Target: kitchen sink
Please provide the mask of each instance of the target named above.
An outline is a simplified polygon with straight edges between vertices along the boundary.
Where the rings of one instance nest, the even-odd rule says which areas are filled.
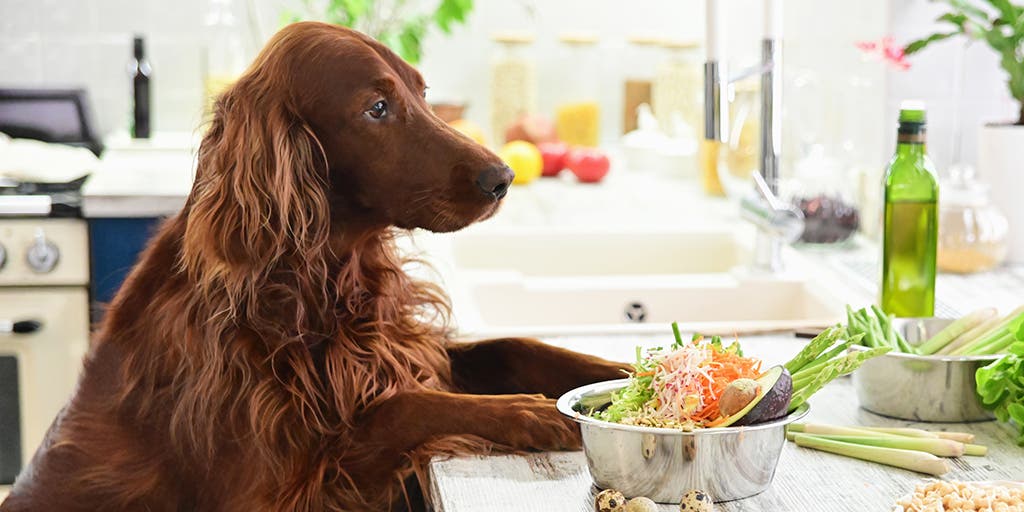
[[[780,274],[759,274],[748,269],[752,250],[745,242],[754,236],[735,226],[730,229],[703,228],[671,231],[579,230],[550,229],[483,231],[452,237],[450,246],[451,286],[455,317],[462,332],[471,335],[545,335],[663,331],[675,320],[687,330],[713,334],[766,332],[829,326],[844,318],[842,285],[823,275],[792,249],[784,250],[791,271]]]
[[[557,334],[563,332],[610,332],[663,330],[667,324],[677,320],[685,330],[714,334],[765,332],[827,326],[842,320],[842,305],[807,280],[783,277],[767,279],[718,274],[651,278],[525,279],[495,276],[474,283],[468,291],[469,304],[456,307],[460,323],[464,330],[512,334]]]
[[[739,243],[735,233],[721,229],[697,229],[681,231],[588,231],[559,229],[547,230],[485,232],[453,237],[454,265],[461,270],[499,270],[512,269],[526,276],[590,276],[713,273],[727,272],[749,259],[749,250]]]

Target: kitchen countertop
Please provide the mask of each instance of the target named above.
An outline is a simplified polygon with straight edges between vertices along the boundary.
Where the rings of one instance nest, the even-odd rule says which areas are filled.
[[[597,492],[592,484],[583,452],[547,452],[523,456],[509,455],[436,459],[431,464],[431,495],[437,512],[493,512],[530,510],[587,512],[593,510],[593,498]],[[890,510],[896,499],[927,479],[927,475],[802,448],[786,443],[772,486],[760,495],[715,506],[719,512],[800,511],[833,512]],[[977,481],[984,480],[1024,480],[1024,449],[1015,445],[1016,432],[1009,425],[995,422],[974,423],[969,425],[912,423],[878,416],[858,408],[855,394],[849,378],[841,378],[827,386],[811,399],[811,411],[805,421],[824,423],[912,427],[969,431],[977,435],[977,443],[990,447],[987,457],[962,457],[952,461],[952,471],[943,478]],[[556,345],[621,360],[629,359],[635,340],[623,337],[600,337],[595,339],[565,338],[546,340]],[[793,355],[805,341],[788,336],[767,336],[743,339],[744,351],[762,357],[767,364],[781,363]],[[677,506],[661,505],[662,512],[677,511]],[[658,344],[649,340],[644,345]]]
[[[721,199],[709,198],[702,193],[697,181],[651,172],[639,172],[627,170],[613,162],[612,173],[600,184],[579,184],[568,172],[558,179],[541,179],[527,185],[513,187],[499,214],[487,222],[487,226],[503,225],[532,226],[563,225],[676,225],[682,215],[700,219],[719,218],[722,211],[734,218],[738,208]],[[106,149],[98,167],[83,188],[83,213],[85,217],[148,217],[173,215],[181,208],[191,189],[196,167],[195,157],[199,146],[198,134],[182,133],[159,133],[149,140],[132,140],[125,134],[115,134],[105,140]]]
[[[123,134],[112,136],[105,141],[106,147],[98,169],[93,172],[83,187],[83,215],[87,218],[156,217],[173,215],[181,209],[191,189],[195,166],[195,154],[198,143],[194,135],[186,133],[160,133],[147,140],[132,140]]]

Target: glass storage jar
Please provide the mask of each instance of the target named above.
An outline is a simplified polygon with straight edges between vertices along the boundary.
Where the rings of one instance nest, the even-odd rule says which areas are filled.
[[[760,105],[758,96],[759,86],[755,80],[747,79],[731,85],[727,90],[731,98],[728,114],[728,139],[724,142],[706,141],[701,135],[700,160],[706,190],[722,190],[727,197],[742,198],[752,187],[751,173],[759,170]]]
[[[639,125],[638,119],[641,105],[647,104],[649,109],[652,102],[652,88],[655,68],[662,39],[656,35],[644,34],[634,34],[627,37],[628,46],[619,64],[624,73],[623,102],[622,134],[626,134],[638,129]]]
[[[847,167],[842,163],[842,159],[827,151],[823,144],[816,144],[809,147],[804,155],[795,162],[792,179],[785,180],[787,186],[783,187],[792,204],[804,214],[805,227],[798,242],[805,244],[826,246],[832,244],[840,244],[850,239],[861,228],[861,215],[855,200],[852,184]]]
[[[491,127],[494,141],[499,145],[505,138],[506,128],[521,116],[537,111],[537,82],[534,62],[526,54],[526,49],[534,40],[531,34],[515,32],[493,33],[492,38],[498,45],[498,50],[493,60],[491,70]]]
[[[657,66],[651,92],[653,109],[662,131],[670,136],[677,137],[701,137],[703,133],[703,66],[701,60],[700,43],[690,40],[675,40],[667,39],[661,41],[660,47],[664,49],[668,57]],[[686,127],[679,127],[678,122],[685,123]]]
[[[563,73],[561,93],[556,109],[556,130],[559,139],[571,146],[595,147],[600,143],[601,112],[599,100],[600,86],[600,67],[599,56],[595,50],[597,39],[595,35],[581,33],[560,35],[565,66],[560,67]]]
[[[949,179],[941,184],[939,199],[939,232],[937,266],[940,271],[959,273],[973,273],[992,269],[1003,262],[1007,253],[1008,222],[1006,217],[990,200],[987,187],[974,179],[973,170],[968,167],[951,169]]]

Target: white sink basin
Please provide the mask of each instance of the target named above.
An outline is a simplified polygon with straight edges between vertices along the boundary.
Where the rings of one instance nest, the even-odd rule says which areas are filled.
[[[527,276],[591,276],[713,273],[726,272],[750,258],[748,249],[739,244],[735,235],[725,230],[706,229],[681,231],[611,232],[568,230],[558,230],[518,232],[510,231],[474,233],[464,236],[456,236],[452,242],[456,268],[471,270],[513,270]]]
[[[687,330],[715,334],[761,332],[831,325],[844,317],[840,289],[793,250],[787,249],[785,256],[791,270],[783,275],[758,275],[749,271],[753,233],[734,226],[732,230],[700,229],[649,232],[556,230],[485,231],[461,233],[451,239],[452,289],[456,320],[464,333],[478,335],[556,335],[561,334],[663,331],[671,321],[679,321]]]
[[[476,315],[469,315],[480,330],[512,334],[556,334],[560,332],[652,330],[663,330],[666,323],[677,321],[688,331],[698,331],[708,334],[724,334],[757,332],[826,326],[841,320],[842,307],[802,279],[751,279],[720,274],[638,279],[609,278],[524,280],[515,278],[476,283],[469,291]],[[471,319],[460,315],[460,320]]]

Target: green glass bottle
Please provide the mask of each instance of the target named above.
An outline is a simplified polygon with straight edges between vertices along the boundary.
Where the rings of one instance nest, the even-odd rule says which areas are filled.
[[[902,105],[899,118],[898,141],[896,152],[888,167],[885,177],[884,231],[882,261],[881,308],[898,317],[927,317],[934,315],[936,263],[938,228],[937,214],[938,188],[934,166],[926,154],[925,145],[925,111],[923,105],[907,103]]]

